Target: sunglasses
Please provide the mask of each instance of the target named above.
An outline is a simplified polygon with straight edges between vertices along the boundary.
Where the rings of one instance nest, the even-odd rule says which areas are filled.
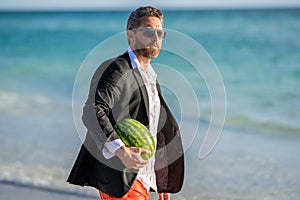
[[[155,29],[150,27],[146,27],[144,28],[138,28],[133,30],[138,31],[142,31],[145,37],[152,38],[155,36],[155,32],[157,35],[160,39],[164,39],[166,35],[166,31],[165,31],[161,29]]]

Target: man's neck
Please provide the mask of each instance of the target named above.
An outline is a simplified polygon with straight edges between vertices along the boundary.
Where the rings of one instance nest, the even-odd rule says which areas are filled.
[[[147,68],[151,61],[151,59],[145,57],[140,55],[135,51],[134,51],[137,58],[141,66],[145,69],[147,69]]]

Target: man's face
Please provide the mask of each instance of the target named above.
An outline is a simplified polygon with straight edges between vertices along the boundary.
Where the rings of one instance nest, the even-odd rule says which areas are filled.
[[[139,55],[150,59],[155,58],[159,55],[162,43],[163,38],[161,33],[162,29],[162,24],[159,18],[155,17],[142,17],[141,19],[142,23],[141,23],[140,27],[133,31],[134,35],[133,33],[131,41],[131,46],[135,52]]]

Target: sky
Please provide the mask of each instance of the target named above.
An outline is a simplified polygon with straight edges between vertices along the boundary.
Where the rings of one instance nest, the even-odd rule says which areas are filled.
[[[68,10],[78,10],[101,9],[130,9],[135,8],[142,5],[150,5],[162,8],[180,9],[187,8],[197,8],[201,9],[210,8],[251,8],[286,7],[300,7],[300,0],[212,0],[208,1],[202,0],[155,0],[151,1],[139,0],[96,0],[0,0],[0,10],[55,10],[59,9]]]

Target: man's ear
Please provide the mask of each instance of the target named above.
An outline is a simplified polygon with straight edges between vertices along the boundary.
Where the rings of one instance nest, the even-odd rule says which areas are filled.
[[[128,41],[130,45],[134,44],[135,38],[135,33],[131,30],[127,30],[126,34],[127,34]]]

